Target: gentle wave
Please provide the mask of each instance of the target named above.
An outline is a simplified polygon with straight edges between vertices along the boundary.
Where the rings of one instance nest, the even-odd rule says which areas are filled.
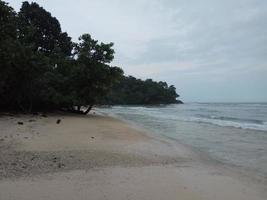
[[[234,117],[220,116],[209,115],[197,114],[196,116],[200,117],[201,118],[213,119],[227,121],[240,122],[240,123],[244,122],[245,123],[260,124],[264,124],[264,121],[255,119],[239,118]]]
[[[189,117],[191,118],[180,119],[183,121],[195,122],[202,123],[206,123],[220,126],[227,127],[231,127],[245,129],[250,129],[254,130],[267,131],[267,122],[262,122],[262,121],[259,123],[259,120],[254,120],[258,122],[258,123],[242,122],[227,120],[232,118],[222,117],[207,118],[193,117]]]
[[[263,177],[267,177],[267,104],[253,103],[204,103],[190,103],[181,105],[157,106],[117,106],[104,110],[122,119],[127,120],[149,130],[156,137],[163,135],[177,140],[182,143],[189,145],[202,152],[205,153],[213,159],[222,163],[229,164],[254,171],[258,173]]]
[[[167,120],[178,121],[184,121],[200,123],[205,123],[220,126],[227,127],[231,127],[243,129],[247,129],[263,131],[267,131],[267,104],[265,103],[262,104],[258,103],[193,103],[191,104],[178,105],[160,106],[115,106],[112,110],[116,113],[120,115],[124,115],[128,116],[135,118],[144,118],[148,117],[153,118],[157,118],[162,121]]]

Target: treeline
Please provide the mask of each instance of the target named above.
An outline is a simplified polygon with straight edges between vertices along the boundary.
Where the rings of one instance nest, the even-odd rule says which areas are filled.
[[[94,104],[135,104],[172,103],[176,102],[177,95],[173,86],[168,87],[166,83],[160,82],[158,83],[151,80],[142,81],[131,77],[125,77],[121,68],[115,67],[110,65],[114,57],[113,43],[104,44],[92,39],[89,34],[80,35],[78,43],[73,42],[66,32],[62,31],[59,21],[43,8],[36,3],[23,2],[20,11],[17,12],[5,2],[0,0],[0,110],[18,110],[28,112],[35,110],[60,109],[65,109],[79,112],[83,106],[87,108],[84,113],[88,113]]]
[[[180,96],[176,93],[176,89],[173,85],[169,86],[166,82],[156,82],[151,79],[148,79],[144,81],[140,79],[136,79],[135,77],[130,76],[128,77],[123,77],[120,82],[116,83],[106,97],[102,101],[103,104],[115,105],[117,104],[121,105],[125,105],[154,104],[163,104],[182,103],[181,101],[176,99]]]

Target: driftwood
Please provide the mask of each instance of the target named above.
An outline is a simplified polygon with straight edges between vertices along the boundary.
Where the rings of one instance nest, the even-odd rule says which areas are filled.
[[[73,113],[87,115],[91,110],[93,106],[94,105],[89,105],[86,109],[85,111],[81,110],[81,106],[75,106],[78,108],[74,109],[76,108],[74,107],[67,109],[63,109],[61,110]]]

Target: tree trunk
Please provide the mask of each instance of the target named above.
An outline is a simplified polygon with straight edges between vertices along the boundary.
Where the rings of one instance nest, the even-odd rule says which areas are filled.
[[[94,105],[89,105],[89,106],[85,112],[83,113],[86,115],[89,113],[93,106]]]

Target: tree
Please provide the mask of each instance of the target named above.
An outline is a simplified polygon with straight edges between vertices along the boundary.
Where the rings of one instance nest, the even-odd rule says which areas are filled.
[[[36,3],[23,2],[19,14],[18,12],[19,24],[19,38],[23,44],[32,44],[34,51],[44,52],[47,55],[51,55],[51,54],[60,52],[69,57],[73,48],[71,40],[67,33],[61,31],[61,27],[59,21],[48,12]]]
[[[85,114],[89,112],[93,105],[106,103],[111,104],[141,104],[172,103],[176,102],[177,95],[174,86],[169,86],[164,82],[156,82],[150,79],[144,81],[133,77],[124,77],[122,69],[110,65],[114,57],[115,52],[113,48],[113,43],[100,43],[92,38],[89,34],[83,34],[79,39],[77,44],[73,43],[67,33],[62,32],[59,21],[43,8],[36,3],[23,2],[22,6],[18,14],[4,1],[0,0],[0,109],[15,110],[30,112],[33,110],[56,109],[72,110],[81,113],[81,107],[87,107]]]
[[[14,55],[13,55],[16,48],[15,42],[16,38],[16,14],[13,8],[9,7],[8,4],[0,0],[0,97],[1,101],[0,102],[0,106],[6,105],[9,100],[8,87],[9,89],[10,76],[12,73],[12,65],[11,60]]]
[[[128,104],[132,105],[163,104],[178,103],[182,103],[181,101],[176,99],[180,96],[176,93],[176,89],[173,85],[169,86],[166,82],[159,81],[161,82],[156,82],[151,79],[148,79],[144,81],[140,79],[136,79],[135,77],[130,76],[128,77],[123,77],[120,82],[114,85],[110,92],[105,97],[102,102],[102,104],[108,104],[110,105],[119,104],[123,105]]]
[[[0,1],[0,39],[2,43],[3,41],[4,40],[10,38],[15,39],[16,37],[16,14],[12,7],[8,6],[8,4],[1,0]]]
[[[73,54],[77,55],[79,61],[83,60],[87,62],[94,63],[99,63],[106,64],[111,62],[114,58],[114,53],[116,52],[112,48],[114,44],[110,43],[106,44],[102,43],[99,44],[97,40],[92,39],[92,38],[90,34],[83,34],[83,35],[79,37],[79,43],[75,45],[75,53]]]
[[[0,106],[6,108],[19,109],[25,111],[29,111],[33,108],[38,108],[46,106],[50,106],[47,99],[45,99],[42,95],[56,85],[50,83],[50,89],[46,83],[52,80],[45,79],[46,75],[55,72],[55,66],[67,56],[71,53],[72,44],[66,33],[62,33],[58,21],[36,3],[29,4],[27,1],[23,3],[20,13],[18,14],[4,2],[0,1],[0,13],[1,19],[0,23],[1,27],[0,32],[0,55],[1,59],[0,72],[0,93],[1,101]],[[63,64],[64,62],[59,63]]]
[[[23,2],[22,6],[18,15],[18,38],[20,42],[24,47],[32,49],[32,53],[39,58],[39,61],[45,60],[45,66],[41,72],[36,74],[32,73],[33,77],[38,77],[38,94],[35,103],[35,107],[52,108],[56,108],[67,104],[70,100],[66,101],[67,97],[65,91],[63,92],[64,85],[66,84],[67,74],[61,74],[60,69],[67,68],[69,67],[69,61],[71,60],[73,45],[70,38],[66,32],[62,32],[59,21],[48,12],[36,3]],[[34,67],[38,67],[37,62]],[[38,63],[42,66],[44,64]]]
[[[80,43],[76,44],[75,50],[75,54],[77,57],[77,64],[74,66],[72,74],[73,86],[72,90],[76,92],[74,96],[76,96],[75,103],[79,109],[83,105],[89,105],[85,113],[86,114],[90,111],[93,105],[101,101],[101,99],[105,96],[112,86],[115,83],[119,80],[123,73],[121,69],[117,67],[112,67],[107,64],[112,61],[114,57],[114,50],[112,49],[113,43],[106,44],[102,43],[99,44],[97,40],[92,39],[89,34],[83,34],[79,39]]]

